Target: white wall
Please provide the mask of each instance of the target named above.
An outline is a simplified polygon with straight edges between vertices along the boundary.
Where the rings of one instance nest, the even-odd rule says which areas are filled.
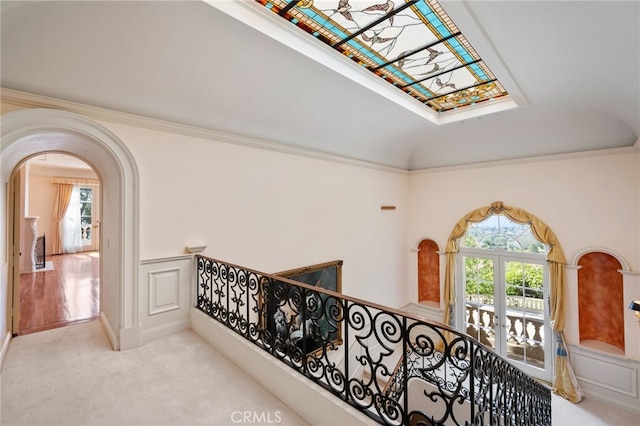
[[[185,246],[207,245],[205,255],[266,272],[274,272],[337,259],[343,259],[343,293],[399,308],[406,297],[406,270],[397,266],[405,264],[408,251],[404,245],[404,225],[408,209],[407,174],[344,164],[175,134],[104,122],[106,126],[125,143],[134,155],[140,174],[140,259],[171,257],[183,253]],[[397,205],[396,211],[381,211],[380,205]]]

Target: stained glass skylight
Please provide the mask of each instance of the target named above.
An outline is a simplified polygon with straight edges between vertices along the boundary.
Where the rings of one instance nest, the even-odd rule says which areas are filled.
[[[429,107],[439,113],[482,103],[507,96],[507,92],[436,0],[431,0],[284,0],[254,0],[266,8],[307,32]]]

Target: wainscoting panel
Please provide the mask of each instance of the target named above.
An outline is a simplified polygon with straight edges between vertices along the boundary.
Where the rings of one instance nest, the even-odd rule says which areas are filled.
[[[638,392],[638,386],[640,370],[640,362],[615,355],[593,350],[580,346],[570,345],[571,358],[575,374],[587,397],[603,401],[615,406],[640,413],[640,400]]]
[[[180,309],[180,268],[169,269],[149,272],[148,275],[149,297],[149,316],[177,309]]]
[[[140,296],[140,313],[143,338],[143,343],[189,328],[190,318],[189,310],[191,306],[190,292],[192,255],[145,260],[140,263],[140,278],[139,282]]]

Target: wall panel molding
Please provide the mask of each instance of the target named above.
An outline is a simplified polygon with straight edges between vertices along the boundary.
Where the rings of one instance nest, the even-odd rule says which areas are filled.
[[[569,345],[575,374],[587,396],[627,410],[631,410],[640,414],[640,398],[638,392],[638,384],[640,380],[640,361],[596,351],[581,346]]]
[[[151,259],[146,259],[140,262],[140,312],[142,328],[142,341],[145,343],[189,328],[189,312],[191,305],[191,277],[192,255],[182,255],[170,257]]]
[[[176,309],[180,309],[180,285],[181,281],[180,276],[180,268],[174,268],[170,269],[154,271],[148,273],[148,311],[149,316],[158,314]]]

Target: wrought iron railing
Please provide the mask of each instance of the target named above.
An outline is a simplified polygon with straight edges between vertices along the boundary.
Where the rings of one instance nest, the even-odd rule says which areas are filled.
[[[197,296],[196,307],[381,424],[402,425],[551,425],[551,393],[549,388],[533,379],[472,338],[445,325],[432,322],[412,314],[377,305],[331,291],[197,255]]]

